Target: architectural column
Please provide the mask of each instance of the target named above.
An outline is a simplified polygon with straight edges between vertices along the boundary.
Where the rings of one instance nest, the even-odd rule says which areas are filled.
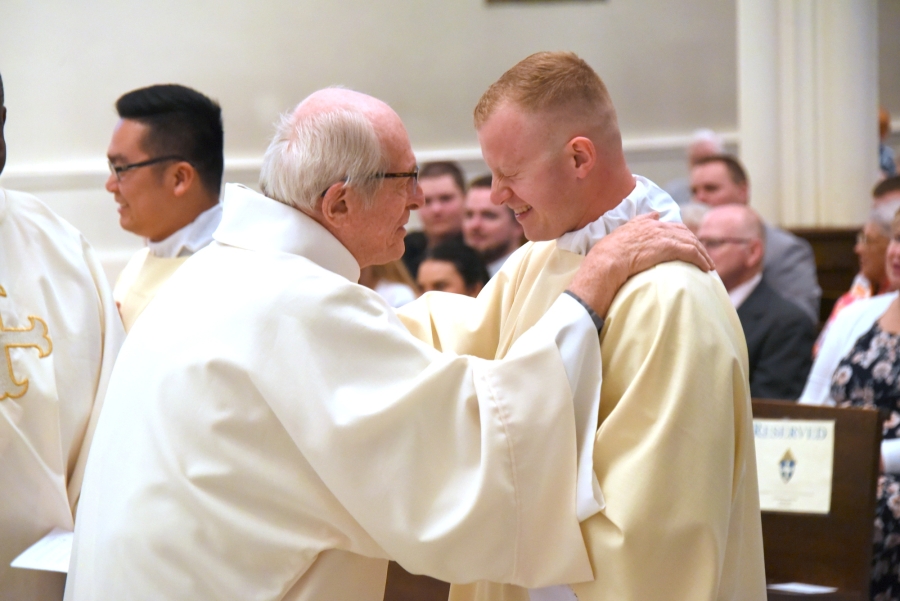
[[[738,0],[738,97],[741,157],[751,178],[751,203],[767,220],[787,226],[856,226],[864,221],[870,205],[870,192],[878,176],[877,85],[877,0]]]

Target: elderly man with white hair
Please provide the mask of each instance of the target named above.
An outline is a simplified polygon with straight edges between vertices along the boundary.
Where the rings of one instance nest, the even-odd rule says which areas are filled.
[[[239,186],[226,186],[223,220],[213,243],[187,260],[136,323],[117,361],[86,474],[66,594],[69,601],[130,598],[180,600],[382,599],[388,558],[413,571],[456,582],[486,579],[538,586],[593,577],[575,509],[586,495],[596,505],[596,490],[576,484],[580,465],[590,462],[599,401],[599,321],[628,273],[675,255],[708,267],[705,254],[682,226],[643,219],[595,247],[565,293],[499,362],[442,352],[415,340],[376,293],[356,283],[361,268],[400,258],[408,215],[423,202],[415,161],[401,118],[383,102],[349,90],[329,89],[312,94],[283,120],[263,162],[260,194]],[[646,238],[659,240],[655,259],[646,258]]]

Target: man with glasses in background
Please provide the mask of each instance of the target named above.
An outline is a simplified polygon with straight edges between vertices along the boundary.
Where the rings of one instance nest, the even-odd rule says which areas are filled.
[[[801,308],[771,287],[763,278],[765,247],[765,228],[757,213],[745,205],[732,204],[711,208],[700,225],[698,236],[715,262],[717,271],[738,314],[747,343],[749,364],[749,381],[752,398],[796,400],[802,391],[811,367],[811,352],[816,333],[815,327]]]
[[[155,85],[129,92],[118,99],[116,106],[119,117],[108,150],[110,174],[105,187],[117,201],[121,228],[147,239],[147,247],[135,254],[123,270],[114,289],[114,296],[127,332],[159,289],[188,257],[209,244],[222,216],[219,200],[223,169],[223,129],[219,105],[201,93],[181,85]]]

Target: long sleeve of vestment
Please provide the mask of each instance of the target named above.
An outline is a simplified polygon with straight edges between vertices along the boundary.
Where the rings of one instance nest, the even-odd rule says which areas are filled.
[[[577,523],[573,518],[575,445],[570,376],[577,381],[578,368],[561,361],[562,349],[575,345],[577,358],[598,347],[598,335],[585,311],[572,298],[561,298],[538,324],[517,342],[502,362],[455,354],[441,354],[406,335],[394,316],[350,289],[320,300],[333,310],[315,320],[279,319],[275,348],[298,354],[318,376],[303,384],[309,394],[331,401],[300,406],[281,394],[277,384],[290,375],[270,371],[261,381],[272,380],[270,405],[329,490],[386,553],[409,570],[460,583],[481,578],[511,580],[527,585],[543,579],[591,578]],[[332,356],[319,351],[334,340],[353,341],[354,346]],[[353,309],[362,306],[369,315],[365,320],[353,318]],[[539,437],[545,444],[532,444]]]
[[[363,560],[395,559],[409,570],[453,582],[492,579],[532,586],[535,581],[588,580],[592,574],[576,513],[576,442],[570,374],[578,375],[562,358],[562,349],[574,344],[599,354],[597,330],[579,303],[565,297],[500,361],[438,351],[412,337],[389,307],[373,292],[296,255],[274,256],[216,244],[194,255],[176,273],[135,324],[116,363],[86,474],[67,589],[68,600],[126,598],[129,591],[140,590],[145,598],[190,599],[304,598],[314,592],[321,598],[346,598],[333,592],[344,580],[366,581],[367,599],[378,594],[378,565]]]
[[[685,265],[667,264],[633,277],[614,300],[603,335],[604,383],[601,404],[601,424],[595,441],[594,466],[608,501],[606,510],[582,524],[597,580],[572,586],[580,600],[664,600],[764,599],[760,522],[744,340],[739,323],[716,277]]]
[[[666,264],[633,277],[620,291],[610,309],[601,338],[603,366],[600,425],[595,437],[594,468],[606,501],[606,509],[582,523],[596,580],[571,586],[579,600],[600,601],[689,599],[694,600],[760,600],[765,598],[760,522],[748,385],[746,347],[739,322],[718,279],[686,265]],[[452,589],[451,600],[528,601],[528,591],[506,585],[482,583]]]

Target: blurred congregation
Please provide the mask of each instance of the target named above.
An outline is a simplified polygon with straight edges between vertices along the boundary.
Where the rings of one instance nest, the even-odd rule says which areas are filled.
[[[900,4],[894,0],[764,1],[481,0],[447,3],[302,2],[240,7],[165,1],[151,7],[13,0],[0,7],[0,344],[0,601],[151,599],[554,601],[585,599],[783,600],[768,586],[781,581],[756,478],[754,407],[863,409],[878,417],[872,459],[839,495],[863,499],[865,550],[840,550],[846,533],[829,524],[837,558],[862,558],[862,584],[848,593],[826,567],[808,577],[836,587],[811,599],[900,601],[900,70]],[[74,532],[63,546],[68,570],[17,564],[31,547]]]

